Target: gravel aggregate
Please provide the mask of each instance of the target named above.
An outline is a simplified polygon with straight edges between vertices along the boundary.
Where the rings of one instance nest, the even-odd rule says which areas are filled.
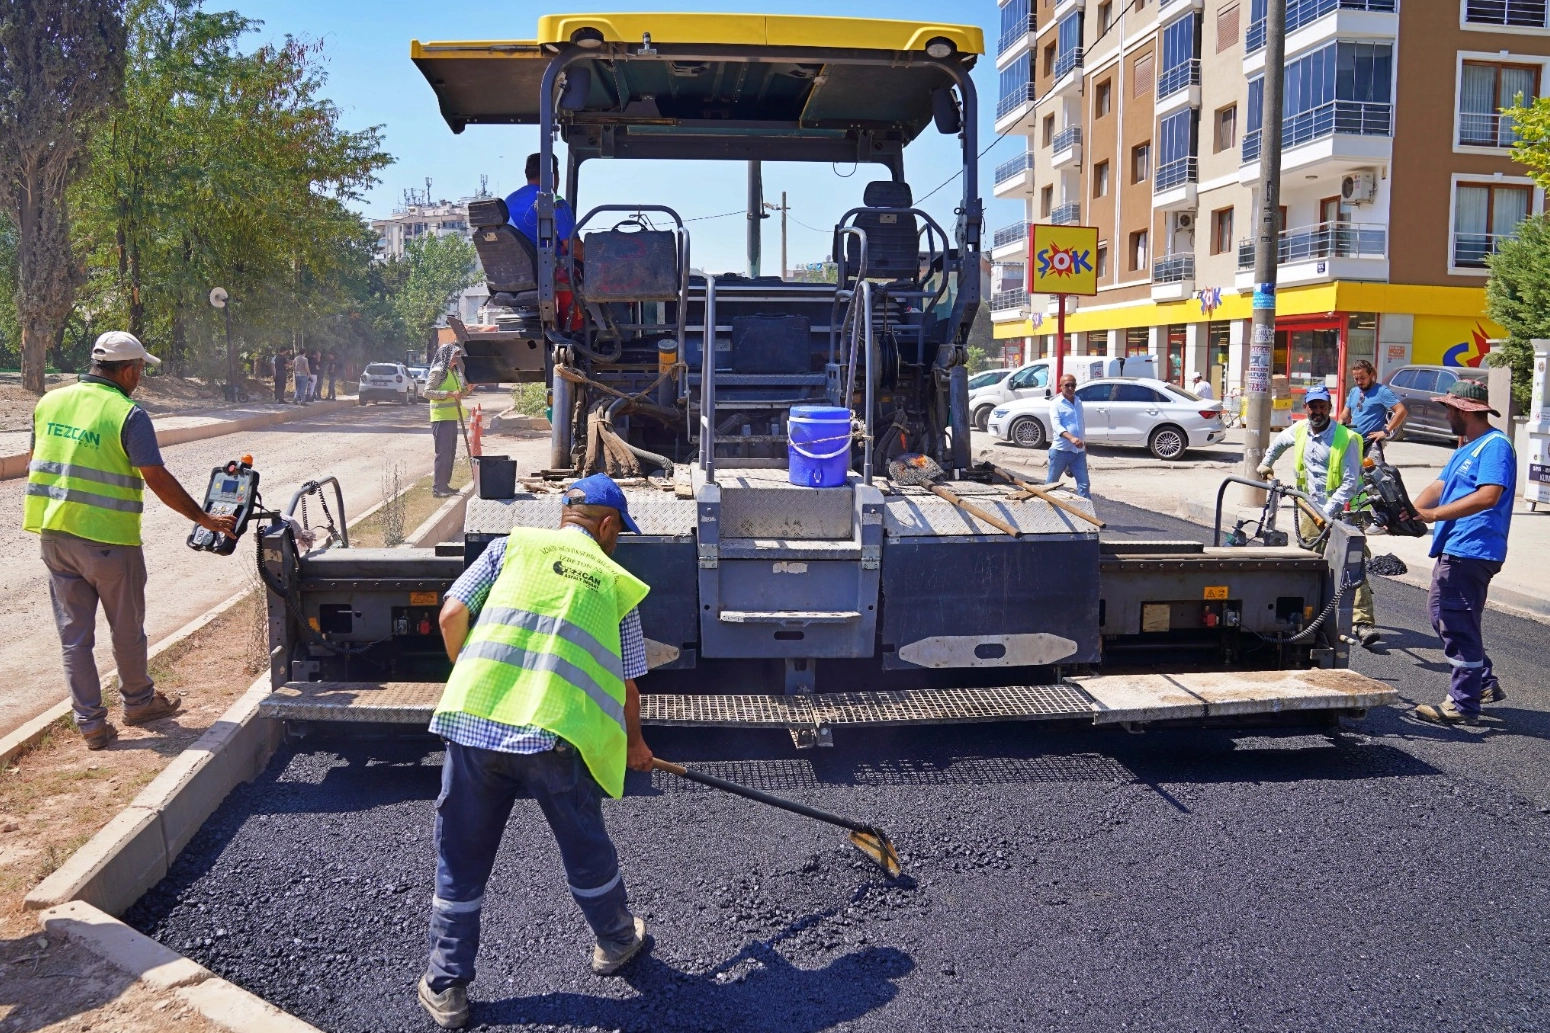
[[[838,830],[658,774],[629,776],[626,798],[604,804],[635,908],[652,932],[653,950],[612,980],[587,971],[588,932],[568,893],[553,838],[530,800],[515,808],[489,890],[471,1028],[536,1030],[851,1031],[946,1030],[1524,1031],[1550,1029],[1550,721],[1550,691],[1540,684],[1543,627],[1491,613],[1486,634],[1510,697],[1479,730],[1433,729],[1389,707],[1332,735],[1159,731],[1138,735],[1032,724],[844,732],[835,748],[797,753],[784,735],[653,730],[647,735],[659,755],[881,825],[898,845],[906,877],[892,883],[846,844]],[[174,948],[330,1033],[433,1029],[415,1001],[434,866],[431,833],[441,751],[431,740],[309,741],[283,750],[259,779],[236,790],[127,920]],[[1441,698],[1446,678],[1418,590],[1378,579],[1378,609],[1389,652],[1361,655],[1357,666],[1417,699]],[[1103,518],[1172,538],[1200,529],[1104,501]]]

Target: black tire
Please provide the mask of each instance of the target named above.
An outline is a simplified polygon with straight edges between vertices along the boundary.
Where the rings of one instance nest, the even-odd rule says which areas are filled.
[[[366,399],[362,398],[358,398],[358,406],[365,406],[367,403]]]
[[[1049,443],[1048,436],[1042,423],[1035,416],[1022,416],[1015,420],[1008,431],[1008,440],[1017,446],[1036,449],[1048,447]]]
[[[973,429],[983,432],[988,430],[988,421],[991,413],[994,408],[994,405],[985,405],[974,409],[972,416],[972,423]]]
[[[1175,425],[1165,424],[1154,429],[1148,439],[1148,449],[1152,456],[1160,460],[1169,461],[1182,458],[1189,446],[1188,434]]]

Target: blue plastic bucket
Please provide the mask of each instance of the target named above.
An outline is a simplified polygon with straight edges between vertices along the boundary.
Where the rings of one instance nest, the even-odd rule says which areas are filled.
[[[790,410],[788,450],[790,483],[807,487],[838,487],[846,484],[851,440],[851,412],[848,408],[823,406],[795,406]]]

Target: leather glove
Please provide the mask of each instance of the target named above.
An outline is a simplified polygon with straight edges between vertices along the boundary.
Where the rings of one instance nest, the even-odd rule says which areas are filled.
[[[1270,480],[1273,475],[1273,469],[1268,466],[1261,466],[1255,471],[1261,480],[1267,481]]]

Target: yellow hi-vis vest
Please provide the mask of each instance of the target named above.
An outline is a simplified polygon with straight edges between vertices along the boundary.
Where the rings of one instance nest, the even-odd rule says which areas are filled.
[[[431,423],[458,419],[467,414],[460,399],[429,399],[429,413]],[[440,385],[432,387],[431,390],[442,392],[461,391],[464,385],[453,369],[449,367]]]
[[[38,402],[34,412],[34,443],[24,501],[24,529],[31,532],[58,531],[101,543],[140,546],[144,482],[122,446],[121,431],[135,404],[116,386],[87,381],[51,392]]]
[[[1343,482],[1345,470],[1344,459],[1347,449],[1354,445],[1361,455],[1362,437],[1344,425],[1335,421],[1325,480],[1325,490],[1326,498],[1337,490]],[[1305,460],[1309,429],[1307,421],[1302,419],[1294,428],[1294,466],[1298,491],[1308,492],[1308,477]]]
[[[435,713],[462,713],[513,726],[538,726],[566,740],[578,749],[596,781],[612,798],[622,796],[627,750],[624,704],[626,699],[619,622],[647,596],[650,587],[613,561],[589,535],[572,531],[518,528],[511,533],[499,575],[461,651]]]

